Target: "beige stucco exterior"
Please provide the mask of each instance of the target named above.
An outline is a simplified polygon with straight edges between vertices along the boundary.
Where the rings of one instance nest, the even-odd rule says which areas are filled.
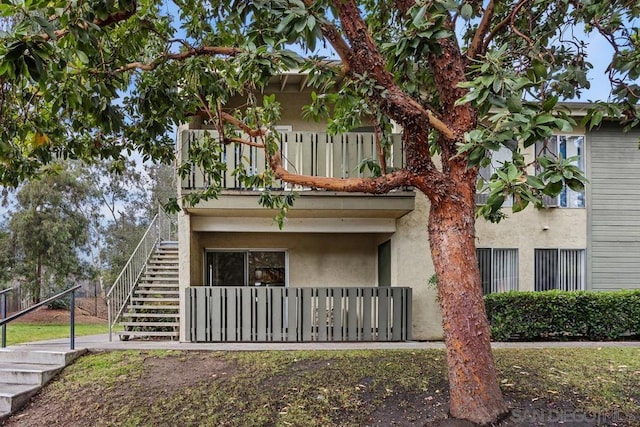
[[[434,273],[427,232],[429,202],[423,194],[416,194],[411,208],[391,196],[368,200],[342,194],[310,191],[298,199],[283,231],[279,230],[272,219],[273,212],[255,209],[247,205],[254,200],[229,194],[218,200],[211,200],[182,212],[179,217],[180,237],[180,288],[203,285],[204,255],[206,249],[279,249],[287,252],[287,285],[296,287],[355,286],[377,286],[377,250],[380,243],[391,240],[391,286],[407,286],[413,288],[413,307],[412,336],[418,340],[437,340],[442,338],[441,318],[435,288],[428,283]],[[539,210],[530,207],[523,212],[512,214],[509,207],[504,209],[508,217],[496,225],[479,218],[476,224],[476,246],[480,248],[503,248],[518,249],[519,290],[534,290],[534,250],[538,248],[585,249],[587,245],[587,209],[548,208]],[[301,91],[294,85],[283,84],[280,91],[276,90],[276,99],[284,106],[279,125],[290,126],[292,131],[324,132],[327,125],[302,119],[302,107],[310,102],[310,90]],[[533,160],[534,155],[532,147],[524,154],[528,161]],[[181,329],[181,339],[185,339],[185,331]]]
[[[532,207],[516,214],[510,214],[506,208],[509,217],[498,224],[494,224],[479,218],[476,224],[476,247],[483,248],[501,248],[518,249],[519,267],[519,291],[534,291],[534,251],[538,248],[583,249],[587,247],[587,209],[549,208],[538,210]]]

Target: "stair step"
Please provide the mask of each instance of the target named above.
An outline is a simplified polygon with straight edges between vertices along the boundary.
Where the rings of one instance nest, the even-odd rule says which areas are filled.
[[[165,283],[142,283],[137,286],[140,288],[175,288],[179,288],[179,284]]]
[[[176,282],[178,279],[175,277],[161,276],[148,277],[150,275],[146,274],[141,278],[141,281],[146,282]]]
[[[18,409],[22,406],[39,390],[40,386],[31,384],[22,384],[0,383],[0,418],[4,412],[9,413]]]
[[[0,349],[0,363],[23,363],[49,365],[65,365],[70,363],[83,354],[86,350],[66,351],[29,350],[17,349]]]
[[[121,316],[129,318],[163,318],[176,319],[180,318],[178,313],[125,313]]]
[[[178,310],[179,308],[180,307],[176,304],[170,305],[152,305],[148,304],[132,305],[132,304],[127,306],[128,311],[129,310]]]
[[[179,298],[164,298],[142,297],[132,297],[131,300],[133,302],[172,302],[179,303]]]
[[[150,269],[149,267],[145,270],[144,275],[155,276],[165,277],[168,276],[176,276],[177,278],[178,272],[178,268],[172,269],[167,269],[165,268],[156,270],[154,269]]]
[[[141,295],[175,295],[175,296],[179,295],[179,290],[175,289],[176,290],[172,289],[163,288],[165,289],[157,290],[138,289],[134,292],[136,292],[136,296]]]
[[[63,365],[38,364],[18,363],[0,363],[0,383],[18,384],[37,385],[41,385],[46,383],[62,369]]]
[[[120,322],[119,324],[123,326],[138,327],[177,327],[179,326],[179,322]]]
[[[172,271],[178,272],[178,266],[176,262],[176,265],[159,265],[151,264],[147,265],[146,270],[147,271],[151,270],[158,271]]]
[[[158,287],[159,283],[143,283],[145,284],[140,284],[136,290],[136,292],[140,290],[144,293],[174,293],[177,295],[179,292],[179,284],[175,283],[163,283],[170,286],[159,286]]]
[[[178,263],[178,259],[176,258],[174,259],[151,259],[150,262],[152,264],[161,265],[172,264],[176,264]]]
[[[121,336],[137,337],[135,336],[143,337],[179,337],[179,331],[116,331],[115,334]]]

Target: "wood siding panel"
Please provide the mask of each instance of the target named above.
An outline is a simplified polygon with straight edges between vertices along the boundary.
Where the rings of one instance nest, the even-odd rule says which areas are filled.
[[[605,126],[588,134],[590,189],[588,204],[589,212],[589,250],[591,277],[591,289],[598,290],[632,289],[640,287],[640,151],[638,147],[639,130],[624,134],[618,126]]]

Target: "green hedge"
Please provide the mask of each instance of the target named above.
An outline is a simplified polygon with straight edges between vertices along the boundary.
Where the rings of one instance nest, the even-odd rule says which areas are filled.
[[[485,296],[485,303],[493,340],[500,341],[527,340],[612,340],[640,336],[640,290],[627,291],[599,292],[588,291],[570,292],[559,291],[494,293]]]

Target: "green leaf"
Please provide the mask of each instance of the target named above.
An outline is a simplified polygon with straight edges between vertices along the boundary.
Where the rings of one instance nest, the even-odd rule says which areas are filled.
[[[77,56],[81,63],[86,64],[90,63],[89,62],[89,59],[86,53],[81,50],[77,50],[76,53]]]
[[[473,14],[473,9],[471,5],[472,4],[466,3],[462,6],[460,13],[461,17],[466,20],[470,20]]]

